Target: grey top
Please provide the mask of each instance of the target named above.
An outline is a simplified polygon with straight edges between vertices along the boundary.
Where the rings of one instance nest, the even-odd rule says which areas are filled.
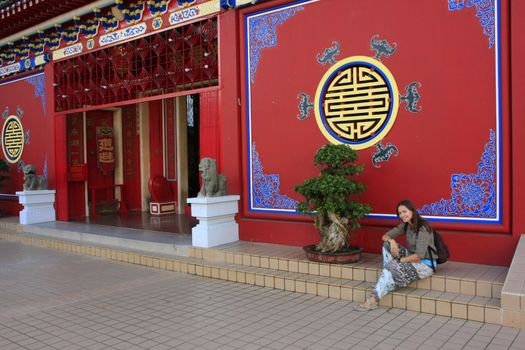
[[[417,234],[412,229],[410,225],[408,225],[406,230],[408,249],[412,254],[416,254],[420,259],[437,259],[437,257],[432,251],[432,258],[428,254],[428,248],[429,246],[435,250],[436,250],[434,243],[434,237],[433,232],[429,232],[423,225]],[[396,238],[404,234],[405,234],[405,223],[401,223],[390,230],[385,234],[392,238]]]

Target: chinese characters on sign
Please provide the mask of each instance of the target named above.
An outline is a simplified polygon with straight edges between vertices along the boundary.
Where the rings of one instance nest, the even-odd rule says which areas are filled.
[[[115,155],[114,150],[114,146],[113,129],[109,127],[97,127],[96,131],[97,151],[97,167],[101,170],[103,174],[108,175],[114,171]]]

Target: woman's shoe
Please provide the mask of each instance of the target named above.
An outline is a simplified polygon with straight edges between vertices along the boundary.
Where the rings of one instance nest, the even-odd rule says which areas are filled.
[[[372,298],[368,298],[365,302],[357,305],[355,309],[357,311],[366,311],[373,310],[378,308],[378,303],[374,298],[374,302],[372,302]]]

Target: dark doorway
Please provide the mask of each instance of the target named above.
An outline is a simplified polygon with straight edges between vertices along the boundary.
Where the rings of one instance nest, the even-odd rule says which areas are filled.
[[[188,167],[188,197],[196,197],[200,189],[200,179],[198,166],[200,159],[200,155],[199,144],[200,140],[199,129],[200,112],[199,103],[199,94],[187,95],[187,133]]]

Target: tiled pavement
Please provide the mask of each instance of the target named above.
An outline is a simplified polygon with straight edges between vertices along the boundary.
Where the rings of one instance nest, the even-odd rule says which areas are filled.
[[[355,303],[341,300],[202,277],[107,260],[100,258],[35,247],[0,239],[0,349],[249,349],[525,349],[525,331],[501,326],[395,309],[380,309],[364,313],[353,311]]]
[[[377,280],[381,267],[381,257],[376,254],[365,254],[359,262],[347,265],[333,265],[307,261],[301,247],[240,241],[208,249],[191,247],[191,234],[161,233],[145,230],[114,228],[99,225],[64,222],[54,222],[31,225],[19,225],[17,218],[1,218],[0,223],[0,238],[26,244],[99,257],[134,264],[263,287],[350,301],[361,302]],[[441,266],[433,276],[391,293],[381,300],[381,306],[413,311],[525,329],[525,317],[522,313],[520,295],[509,289],[506,294],[501,292],[509,270],[505,267],[449,262]]]

